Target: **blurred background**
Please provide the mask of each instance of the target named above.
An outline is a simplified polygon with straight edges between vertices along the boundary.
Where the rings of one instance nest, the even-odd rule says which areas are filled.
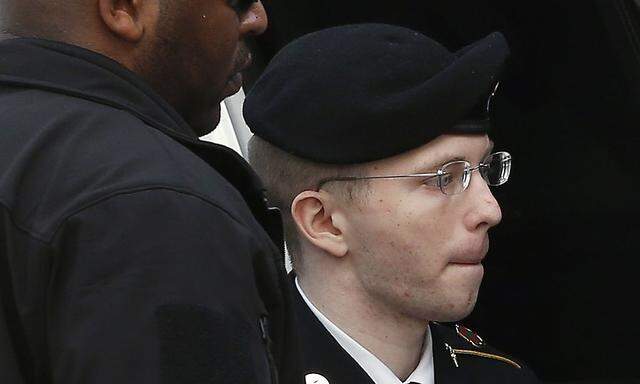
[[[485,278],[476,310],[464,323],[474,329],[492,345],[526,361],[545,382],[640,382],[637,347],[640,342],[639,285],[640,257],[640,199],[638,195],[640,128],[640,0],[568,0],[564,1],[448,0],[343,1],[331,0],[264,0],[271,21],[267,33],[255,42],[256,65],[248,75],[247,91],[276,52],[289,41],[306,33],[330,26],[358,22],[381,22],[401,25],[418,30],[455,50],[496,30],[505,33],[513,52],[495,104],[496,122],[492,135],[498,149],[511,151],[514,161],[511,182],[495,191],[503,209],[503,223],[492,232],[492,247],[485,263]],[[248,133],[240,115],[243,93],[226,102],[228,137],[218,137],[213,140],[228,140],[241,154]],[[214,135],[224,136],[220,129]]]

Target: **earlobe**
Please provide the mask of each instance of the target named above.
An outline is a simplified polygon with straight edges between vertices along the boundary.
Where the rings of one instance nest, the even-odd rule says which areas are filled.
[[[113,34],[122,39],[132,43],[138,42],[142,39],[145,30],[144,25],[141,19],[141,11],[144,1],[138,0],[98,0],[100,16],[107,27]]]
[[[315,246],[336,257],[342,257],[346,255],[348,251],[348,246],[344,238],[342,230],[339,225],[335,222],[333,215],[332,208],[329,203],[329,198],[320,192],[314,191],[305,191],[298,194],[292,203],[291,210],[292,217],[296,224],[300,235],[302,237]]]

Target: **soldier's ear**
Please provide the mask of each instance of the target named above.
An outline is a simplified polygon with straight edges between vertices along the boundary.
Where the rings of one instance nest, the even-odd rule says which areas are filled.
[[[106,27],[116,36],[121,39],[132,43],[136,43],[140,41],[144,35],[146,27],[145,23],[157,18],[159,14],[159,6],[157,0],[98,0],[99,14]]]
[[[346,255],[348,250],[348,246],[344,238],[343,232],[345,223],[339,210],[337,210],[334,202],[332,196],[325,192],[311,191],[303,191],[293,200],[291,208],[291,214],[296,225],[300,236],[309,243],[335,257],[342,257]]]

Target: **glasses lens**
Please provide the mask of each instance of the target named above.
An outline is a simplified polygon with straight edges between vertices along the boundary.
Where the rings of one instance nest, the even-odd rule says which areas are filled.
[[[444,165],[441,169],[443,173],[439,177],[439,185],[442,192],[447,195],[451,195],[459,193],[465,190],[468,186],[470,179],[470,163],[463,161],[456,161]]]
[[[511,155],[506,152],[497,152],[487,157],[483,163],[483,165],[480,169],[481,174],[489,186],[498,186],[506,183],[510,175],[511,169]]]

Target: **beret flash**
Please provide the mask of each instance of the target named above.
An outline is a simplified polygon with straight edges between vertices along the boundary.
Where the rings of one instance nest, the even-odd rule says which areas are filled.
[[[509,53],[508,45],[502,34],[495,32],[480,40],[453,53],[435,41],[418,32],[402,27],[383,24],[355,24],[331,28],[308,34],[288,44],[274,57],[245,99],[244,116],[253,133],[270,143],[296,156],[323,163],[348,164],[372,161],[392,156],[420,146],[446,132],[482,133],[488,129],[488,119],[472,124],[463,124],[479,104],[486,104],[487,98],[496,85],[500,71]]]

